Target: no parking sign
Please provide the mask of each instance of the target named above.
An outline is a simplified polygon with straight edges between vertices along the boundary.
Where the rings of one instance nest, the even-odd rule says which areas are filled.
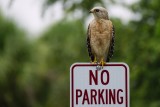
[[[84,63],[76,63],[72,65],[70,69],[70,107],[129,107],[129,69],[126,63],[107,63],[102,70],[96,70],[96,64]]]

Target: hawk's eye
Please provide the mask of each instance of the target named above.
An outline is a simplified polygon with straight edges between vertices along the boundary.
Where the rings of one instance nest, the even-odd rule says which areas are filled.
[[[97,12],[101,11],[99,9],[95,9],[96,13]]]

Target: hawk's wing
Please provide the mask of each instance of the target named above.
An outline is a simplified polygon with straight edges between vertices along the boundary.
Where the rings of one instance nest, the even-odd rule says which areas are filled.
[[[92,62],[94,61],[94,55],[93,55],[90,43],[90,37],[91,39],[90,32],[90,25],[88,26],[87,35],[87,46],[89,57],[90,57]]]
[[[113,56],[114,50],[115,36],[115,29],[113,25],[112,27],[112,35],[109,49],[107,57],[106,62],[109,62],[110,58]]]

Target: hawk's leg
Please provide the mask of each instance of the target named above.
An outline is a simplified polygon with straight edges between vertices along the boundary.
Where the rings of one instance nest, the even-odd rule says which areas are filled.
[[[100,64],[102,67],[103,68],[106,63],[103,58],[102,58],[100,62]]]
[[[94,61],[93,62],[91,61],[92,64],[96,64],[97,63],[97,59],[95,55],[94,57]]]

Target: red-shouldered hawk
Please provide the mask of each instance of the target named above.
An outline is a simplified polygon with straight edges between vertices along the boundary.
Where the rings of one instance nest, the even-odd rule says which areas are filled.
[[[89,11],[91,12],[89,13],[93,13],[94,17],[94,19],[90,23],[88,27],[87,35],[87,44],[88,52],[92,62],[94,63],[98,63],[99,64],[103,67],[105,63],[105,62],[109,62],[110,58],[113,56],[114,46],[114,27],[112,23],[109,19],[108,17],[108,13],[106,9],[102,7],[95,7]]]

